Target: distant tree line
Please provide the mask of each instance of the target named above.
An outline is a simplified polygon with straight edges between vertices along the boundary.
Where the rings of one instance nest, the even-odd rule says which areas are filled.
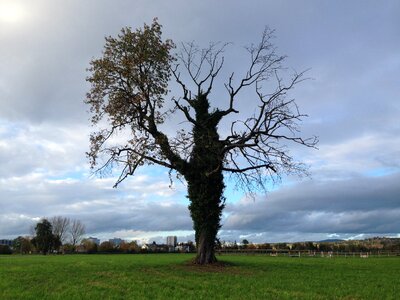
[[[7,245],[0,245],[0,254],[12,254],[12,252],[11,248]]]
[[[170,245],[152,243],[144,245],[146,247],[140,247],[136,241],[126,242],[128,241],[123,241],[119,244],[115,244],[110,241],[105,241],[98,245],[89,239],[83,239],[81,243],[77,248],[77,251],[81,253],[93,254],[96,253],[123,253],[127,254],[144,253],[155,253],[178,252],[194,252],[196,248],[193,243],[194,242],[189,241],[186,243],[179,243],[176,249],[174,246],[172,250]]]
[[[52,253],[60,253],[64,254],[79,253],[85,253],[89,254],[98,253],[141,253],[168,252],[172,250],[166,245],[159,245],[154,242],[146,247],[140,247],[136,241],[122,241],[116,244],[111,241],[105,241],[100,244],[96,244],[91,238],[83,238],[85,234],[85,226],[80,220],[67,218],[60,216],[55,216],[51,218],[43,218],[31,228],[31,236],[20,236],[13,240],[11,248],[9,245],[0,245],[0,254],[32,254],[39,253],[44,255]],[[180,243],[180,251],[185,252],[191,252],[195,251],[195,245],[191,242],[186,243]]]
[[[281,250],[313,251],[320,251],[327,252],[331,251],[338,252],[354,252],[385,251],[400,251],[400,238],[386,238],[377,237],[363,240],[354,240],[330,242],[315,242],[309,241],[305,242],[285,243],[263,243],[257,244],[249,242],[247,239],[242,240],[239,244],[235,242],[216,241],[216,245],[217,249],[238,250],[246,249]]]
[[[105,241],[98,245],[89,239],[83,239],[81,243],[78,247],[77,251],[81,253],[86,253],[90,254],[97,253],[140,253],[141,249],[136,241],[126,242],[128,241],[123,241],[119,244],[115,244],[110,241]]]
[[[24,254],[35,253],[40,253],[44,255],[51,253],[58,253],[62,252],[66,249],[71,252],[74,252],[77,246],[81,241],[85,233],[85,225],[80,220],[67,218],[60,216],[56,216],[49,219],[43,217],[33,228],[32,233],[33,237],[24,237],[20,236],[13,240],[13,249],[14,253]],[[0,253],[4,252],[2,248],[0,248]],[[10,248],[8,252],[12,252]]]

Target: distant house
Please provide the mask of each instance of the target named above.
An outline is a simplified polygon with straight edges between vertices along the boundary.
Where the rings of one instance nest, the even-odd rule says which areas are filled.
[[[166,240],[166,244],[169,246],[175,247],[177,244],[177,236],[167,236]]]
[[[11,247],[12,247],[13,243],[13,241],[8,239],[0,239],[0,245],[5,245]]]
[[[227,241],[223,241],[221,246],[224,248],[230,248],[237,247],[237,246],[236,242]]]
[[[169,246],[164,244],[156,244],[156,243],[154,240],[153,243],[149,244],[146,244],[142,245],[141,249],[144,250],[154,252],[168,252],[169,250]]]
[[[100,244],[100,239],[94,237],[90,237],[86,239],[86,240],[91,242],[99,246]]]
[[[185,243],[181,243],[175,247],[175,251],[178,252],[190,252],[191,250],[191,248],[189,244]]]
[[[125,241],[119,238],[112,238],[114,239],[109,239],[109,242],[113,244],[115,248],[116,247],[118,247]]]
[[[170,252],[174,252],[177,245],[177,237],[175,236],[167,236],[166,240],[166,244],[168,247],[168,251]]]

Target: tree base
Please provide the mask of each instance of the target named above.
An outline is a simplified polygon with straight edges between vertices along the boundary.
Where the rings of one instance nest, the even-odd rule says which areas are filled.
[[[213,263],[205,264],[199,264],[195,262],[195,259],[191,259],[185,263],[185,267],[188,268],[193,271],[200,272],[209,272],[213,273],[230,272],[235,271],[231,268],[234,264],[227,262],[221,261],[217,261]]]
[[[209,257],[204,256],[200,255],[198,255],[192,260],[193,264],[202,265],[206,265],[217,264],[218,262],[217,258],[213,255]]]

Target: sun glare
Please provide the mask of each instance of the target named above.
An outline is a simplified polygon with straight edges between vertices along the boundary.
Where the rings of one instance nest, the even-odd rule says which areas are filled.
[[[10,1],[9,1],[5,3],[0,3],[0,21],[2,22],[11,23],[15,23],[20,21],[23,20],[23,19],[25,15],[25,11],[23,7],[17,3],[14,3]]]

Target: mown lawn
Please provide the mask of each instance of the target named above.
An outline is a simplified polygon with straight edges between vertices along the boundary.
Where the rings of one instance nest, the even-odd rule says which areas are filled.
[[[54,256],[0,256],[0,299],[400,299],[400,258],[395,257],[389,258],[302,258],[255,256],[220,256],[219,260],[223,261],[228,265],[224,267],[194,267],[186,263],[194,256],[185,254],[150,254],[146,255],[76,255]]]

